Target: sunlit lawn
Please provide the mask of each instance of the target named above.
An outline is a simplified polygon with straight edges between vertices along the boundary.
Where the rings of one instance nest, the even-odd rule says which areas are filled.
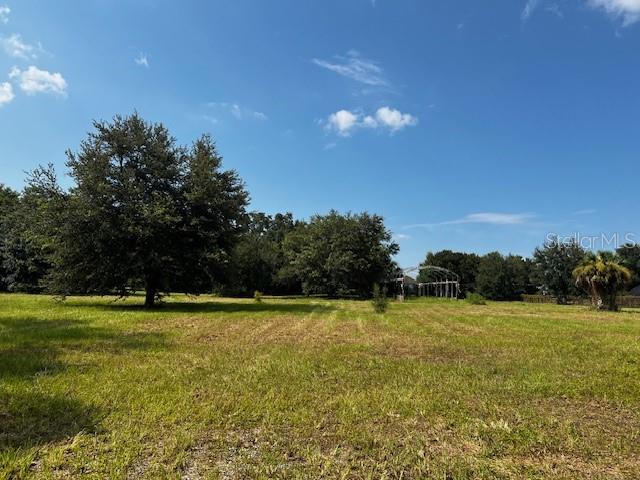
[[[369,302],[266,298],[260,305],[251,300],[174,296],[155,312],[139,308],[142,299],[72,298],[61,304],[46,296],[0,295],[0,478],[520,478],[640,478],[640,312],[594,313],[585,308],[511,303],[474,306],[452,301],[414,301],[392,304],[385,315],[374,314]]]

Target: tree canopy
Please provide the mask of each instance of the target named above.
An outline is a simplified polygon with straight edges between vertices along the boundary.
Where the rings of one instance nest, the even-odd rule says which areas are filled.
[[[556,237],[544,243],[544,245],[535,249],[533,257],[537,268],[537,272],[536,279],[542,288],[543,292],[548,293],[556,297],[558,303],[566,303],[568,295],[578,295],[580,292],[576,286],[572,275],[575,268],[582,262],[587,252],[576,241],[564,242]]]
[[[616,249],[616,253],[619,260],[620,264],[624,266],[631,271],[632,276],[630,282],[632,286],[640,285],[640,244],[628,243]]]
[[[259,212],[253,212],[247,215],[243,231],[233,251],[227,287],[223,290],[232,294],[245,295],[251,295],[255,291],[270,294],[301,294],[300,282],[295,278],[283,276],[281,272],[286,263],[284,247],[284,241],[287,235],[298,227],[301,222],[294,220],[292,213],[269,215]]]
[[[0,291],[10,290],[10,281],[8,277],[13,270],[10,264],[10,254],[12,247],[10,243],[14,237],[12,230],[14,229],[15,223],[15,213],[19,204],[19,194],[11,189],[0,184]]]
[[[43,280],[50,268],[50,238],[46,227],[50,220],[51,202],[61,193],[55,185],[56,179],[52,168],[37,168],[30,175],[26,186],[20,194],[4,187],[0,188],[0,289],[4,290],[37,293],[44,289]]]
[[[532,266],[531,261],[520,256],[514,255],[510,255],[504,256],[498,252],[493,252],[484,256],[480,259],[476,281],[476,291],[488,299],[493,300],[519,300],[524,293],[529,293],[532,288],[530,281]]]
[[[382,217],[366,213],[342,215],[333,210],[329,214],[313,216],[308,223],[302,223],[286,236],[284,247],[287,263],[281,273],[281,278],[294,278],[300,280],[304,294],[326,294],[330,296],[351,296],[370,297],[374,283],[386,280],[394,269],[393,257],[400,248],[391,238],[391,234],[385,227]]]
[[[159,293],[178,290],[190,293],[209,292],[223,270],[240,229],[248,198],[242,182],[235,172],[222,170],[222,160],[209,136],[204,135],[187,148],[179,146],[163,125],[146,123],[137,113],[127,117],[116,116],[112,122],[94,122],[94,129],[82,143],[78,152],[69,151],[67,164],[75,184],[64,198],[57,229],[54,236],[56,245],[48,287],[54,292],[64,294],[72,292],[125,295],[141,286],[146,292],[145,306],[152,306]]]

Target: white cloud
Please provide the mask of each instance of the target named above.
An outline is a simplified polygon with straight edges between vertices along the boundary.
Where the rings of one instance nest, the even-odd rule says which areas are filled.
[[[0,40],[3,48],[6,54],[12,57],[27,60],[37,58],[36,47],[33,46],[24,42],[19,34],[13,34],[8,37],[5,37]]]
[[[453,225],[470,224],[506,225],[516,225],[523,224],[532,219],[534,215],[527,213],[518,213],[514,214],[508,213],[482,212],[484,213],[476,213],[467,215],[461,218],[437,223],[426,224],[416,224],[404,226],[406,228],[431,228],[441,226]]]
[[[640,21],[640,0],[588,0],[589,5],[595,8],[603,9],[610,15],[621,18],[625,27],[639,21]]]
[[[417,125],[418,121],[417,118],[407,113],[403,113],[397,110],[386,107],[380,107],[376,113],[376,119],[378,123],[385,126],[394,132],[404,129],[405,127]]]
[[[329,115],[327,122],[327,127],[329,130],[333,130],[341,136],[349,136],[354,128],[358,125],[359,119],[359,115],[347,110],[341,110]]]
[[[0,5],[0,23],[5,24],[7,24],[9,20],[9,17],[11,10],[7,5]]]
[[[50,93],[63,96],[66,96],[67,82],[60,73],[52,73],[45,70],[41,70],[34,66],[30,66],[25,70],[21,70],[17,67],[13,67],[10,72],[9,77],[19,82],[20,89],[29,95],[41,93]]]
[[[417,125],[418,121],[417,117],[407,113],[403,113],[398,110],[385,106],[380,108],[372,115],[364,115],[361,113],[343,109],[329,115],[327,120],[324,124],[326,129],[345,137],[349,136],[356,130],[360,128],[386,130],[393,134],[409,126],[413,126]]]
[[[12,101],[14,97],[13,88],[11,84],[7,82],[3,82],[5,83],[0,83],[0,107]]]
[[[134,60],[135,64],[142,67],[149,68],[149,64],[147,55],[141,52]]]
[[[358,52],[354,50],[350,50],[346,56],[336,56],[331,61],[314,58],[313,63],[323,68],[327,69],[340,75],[370,86],[374,86],[381,87],[390,85],[383,75],[383,70],[373,61],[360,56]]]

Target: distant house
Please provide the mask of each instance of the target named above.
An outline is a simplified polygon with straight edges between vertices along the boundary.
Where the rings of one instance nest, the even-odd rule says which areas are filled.
[[[638,297],[640,297],[640,285],[637,285],[637,286],[633,288],[629,291],[628,295]]]

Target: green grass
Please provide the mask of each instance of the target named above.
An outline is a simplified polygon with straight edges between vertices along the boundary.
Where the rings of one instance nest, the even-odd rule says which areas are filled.
[[[476,306],[461,302],[431,300],[393,303],[385,314],[375,314],[369,302],[266,298],[262,301],[175,296],[153,313],[140,308],[141,298],[118,302],[97,298],[72,298],[61,304],[46,296],[0,295],[0,478],[440,478],[640,478],[640,312],[598,313],[579,307],[509,303]]]

